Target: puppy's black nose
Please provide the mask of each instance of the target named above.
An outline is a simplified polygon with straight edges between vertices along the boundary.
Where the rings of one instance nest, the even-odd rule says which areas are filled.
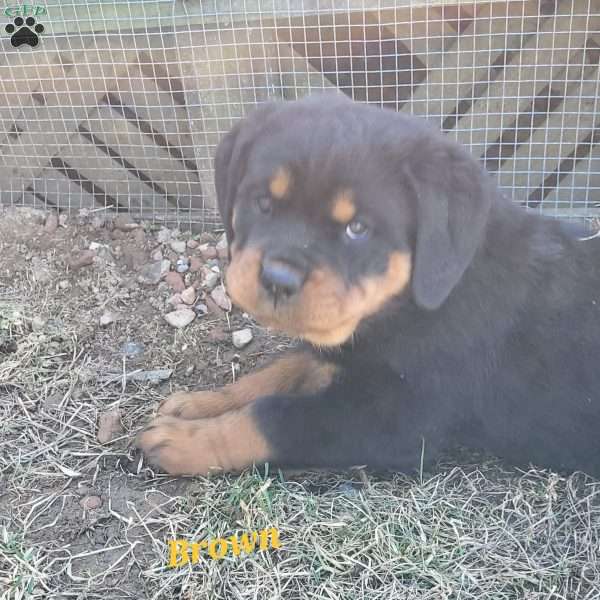
[[[286,261],[278,259],[265,258],[262,263],[261,278],[261,282],[263,286],[267,291],[275,296],[280,295],[290,296],[298,292],[302,286],[306,278],[306,274],[304,270]]]

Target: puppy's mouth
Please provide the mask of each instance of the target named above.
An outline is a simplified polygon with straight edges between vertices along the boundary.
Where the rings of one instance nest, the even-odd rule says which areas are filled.
[[[393,297],[401,293],[410,282],[411,262],[409,254],[395,252],[390,255],[386,271],[381,274],[364,277],[349,287],[339,275],[326,266],[314,268],[294,293],[279,293],[277,289],[269,289],[260,278],[263,267],[263,252],[258,248],[249,248],[238,250],[232,247],[232,259],[226,275],[227,289],[234,302],[264,325],[319,346],[339,346],[351,337],[361,321],[376,312]]]

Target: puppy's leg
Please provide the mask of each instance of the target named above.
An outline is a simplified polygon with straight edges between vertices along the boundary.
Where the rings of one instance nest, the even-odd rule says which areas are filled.
[[[304,396],[273,396],[262,398],[242,408],[213,418],[192,420],[173,417],[157,417],[137,439],[137,446],[143,450],[150,462],[173,474],[202,475],[214,468],[227,471],[238,470],[250,465],[269,462],[286,467],[345,467],[362,464],[380,468],[393,468],[409,472],[419,467],[424,438],[426,439],[427,459],[435,458],[443,433],[437,418],[431,416],[431,407],[423,409],[423,403],[402,402],[390,395],[376,398],[360,397],[361,393],[355,386],[334,386],[315,394]]]
[[[230,384],[217,391],[178,392],[170,396],[160,407],[158,413],[164,416],[169,415],[189,419],[205,418],[217,416],[231,410],[239,409],[258,398],[275,394],[297,394],[314,392],[330,384],[334,374],[334,366],[317,360],[310,352],[297,351],[276,360],[266,367],[243,377],[234,384]]]

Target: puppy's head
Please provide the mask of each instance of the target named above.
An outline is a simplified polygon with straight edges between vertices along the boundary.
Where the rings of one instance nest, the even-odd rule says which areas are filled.
[[[424,309],[433,310],[442,304],[463,275],[481,241],[493,191],[476,160],[419,119],[356,103],[338,96],[318,96],[299,101],[262,106],[228,133],[219,145],[215,161],[215,175],[218,204],[230,240],[231,262],[227,274],[227,287],[234,301],[264,324],[319,345],[339,345],[350,338],[361,322],[392,302],[411,299]]]

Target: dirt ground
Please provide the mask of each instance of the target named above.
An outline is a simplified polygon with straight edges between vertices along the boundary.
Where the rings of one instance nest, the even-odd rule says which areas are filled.
[[[131,438],[151,417],[163,396],[183,388],[209,389],[234,380],[291,343],[258,326],[249,316],[229,307],[221,280],[227,251],[220,231],[198,235],[106,217],[102,211],[65,217],[28,209],[0,209],[0,598],[154,599],[195,598],[369,598],[600,598],[600,485],[580,474],[565,477],[532,469],[529,473],[506,472],[495,463],[448,465],[418,479],[358,472],[289,474],[256,470],[237,476],[174,479],[152,472],[130,448]],[[195,567],[169,569],[167,539],[200,540],[277,526],[284,547],[221,560],[204,557]],[[193,320],[180,329],[167,322],[176,311]],[[234,331],[252,335],[251,343],[234,345]]]

